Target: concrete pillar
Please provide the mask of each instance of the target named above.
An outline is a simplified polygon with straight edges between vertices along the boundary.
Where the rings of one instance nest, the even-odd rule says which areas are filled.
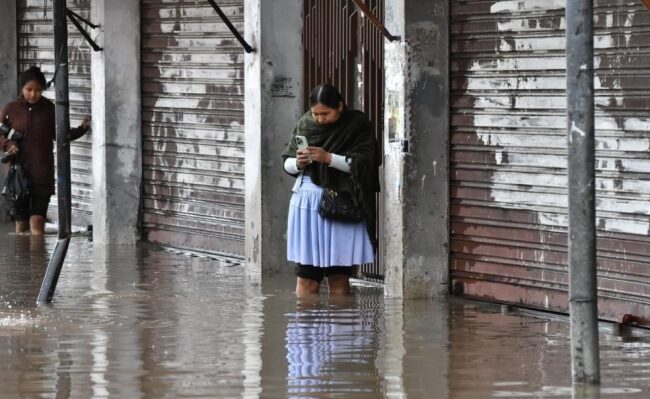
[[[16,1],[12,0],[0,0],[0,26],[2,30],[0,37],[0,108],[15,98],[18,90],[17,83],[18,60],[17,47],[17,24]],[[0,199],[0,219],[5,219],[8,206],[6,201]],[[3,182],[6,175],[6,168],[0,168],[0,184]]]
[[[257,50],[245,56],[245,102],[246,106],[245,125],[245,178],[246,182],[245,195],[246,216],[245,225],[245,251],[247,270],[250,274],[258,274],[264,271],[292,272],[286,260],[286,221],[291,188],[293,179],[283,172],[281,156],[295,124],[303,112],[302,96],[303,86],[302,16],[303,2],[294,0],[245,0],[245,39]]]
[[[383,191],[386,205],[385,228],[386,295],[390,297],[423,298],[443,295],[448,292],[449,226],[449,178],[448,174],[449,130],[449,32],[448,0],[386,0],[385,16],[386,26],[391,33],[402,37],[402,42],[386,43],[385,52],[386,86],[385,101],[384,168],[385,174]]]
[[[128,0],[94,0],[91,12],[93,22],[101,24],[100,28],[94,31],[99,45],[104,48],[104,52],[92,52],[93,179],[93,238],[95,242],[105,244],[135,244],[138,238],[137,229],[142,169],[140,65],[140,2]]]
[[[17,73],[18,69],[17,38],[17,25],[16,2],[13,0],[0,0],[0,9],[3,11],[0,14],[0,25],[2,28],[2,33],[0,36],[0,108],[15,98],[17,94]]]

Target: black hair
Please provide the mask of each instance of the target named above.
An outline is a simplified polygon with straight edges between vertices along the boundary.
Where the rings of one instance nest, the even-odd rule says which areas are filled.
[[[44,91],[47,84],[46,79],[44,75],[41,71],[39,67],[33,66],[27,70],[20,74],[19,82],[21,90],[29,81],[34,81],[38,82]]]
[[[335,87],[330,84],[321,84],[312,90],[309,98],[310,106],[312,107],[320,103],[328,107],[335,109],[339,107],[340,102],[345,103],[339,91]]]

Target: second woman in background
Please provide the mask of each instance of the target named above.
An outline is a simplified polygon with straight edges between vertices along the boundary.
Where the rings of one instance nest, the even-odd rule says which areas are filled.
[[[15,204],[12,210],[12,215],[16,222],[16,233],[25,233],[29,231],[32,235],[43,235],[45,223],[50,197],[55,192],[54,183],[54,142],[56,138],[55,113],[55,105],[49,100],[41,95],[46,88],[46,78],[38,67],[32,67],[20,75],[20,81],[21,95],[15,100],[6,105],[0,113],[0,122],[19,132],[22,136],[21,140],[16,140],[0,137],[0,146],[12,157],[11,162],[20,164],[30,180],[30,194],[26,201]],[[86,117],[80,126],[70,130],[70,139],[74,140],[82,136],[88,131],[90,118]]]

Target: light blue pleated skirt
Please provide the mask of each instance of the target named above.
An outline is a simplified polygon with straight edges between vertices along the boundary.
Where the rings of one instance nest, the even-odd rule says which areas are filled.
[[[318,213],[319,204],[323,189],[312,182],[309,176],[304,175],[301,186],[292,196],[289,209],[287,239],[287,255],[289,261],[307,265],[322,267],[359,265],[374,262],[374,251],[367,231],[365,222],[355,223],[341,222],[323,218]]]

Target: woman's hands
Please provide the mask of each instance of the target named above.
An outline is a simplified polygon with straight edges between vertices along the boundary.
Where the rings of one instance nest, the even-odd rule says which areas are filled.
[[[313,162],[318,162],[326,164],[330,164],[332,157],[330,153],[319,147],[307,147],[307,150],[297,150],[297,161],[296,161],[298,169],[304,169],[308,165]]]
[[[310,158],[308,150],[297,150],[296,153],[297,157],[296,162],[296,166],[301,170],[303,169],[312,162]]]
[[[330,164],[332,156],[331,153],[330,153],[319,147],[307,147],[307,150],[312,160],[313,161],[322,163],[326,164]]]
[[[19,151],[19,150],[17,145],[14,144],[9,146],[6,152],[10,155],[14,155],[18,153]]]
[[[89,116],[85,116],[80,126],[85,130],[88,130],[90,126],[90,120],[91,120]]]

